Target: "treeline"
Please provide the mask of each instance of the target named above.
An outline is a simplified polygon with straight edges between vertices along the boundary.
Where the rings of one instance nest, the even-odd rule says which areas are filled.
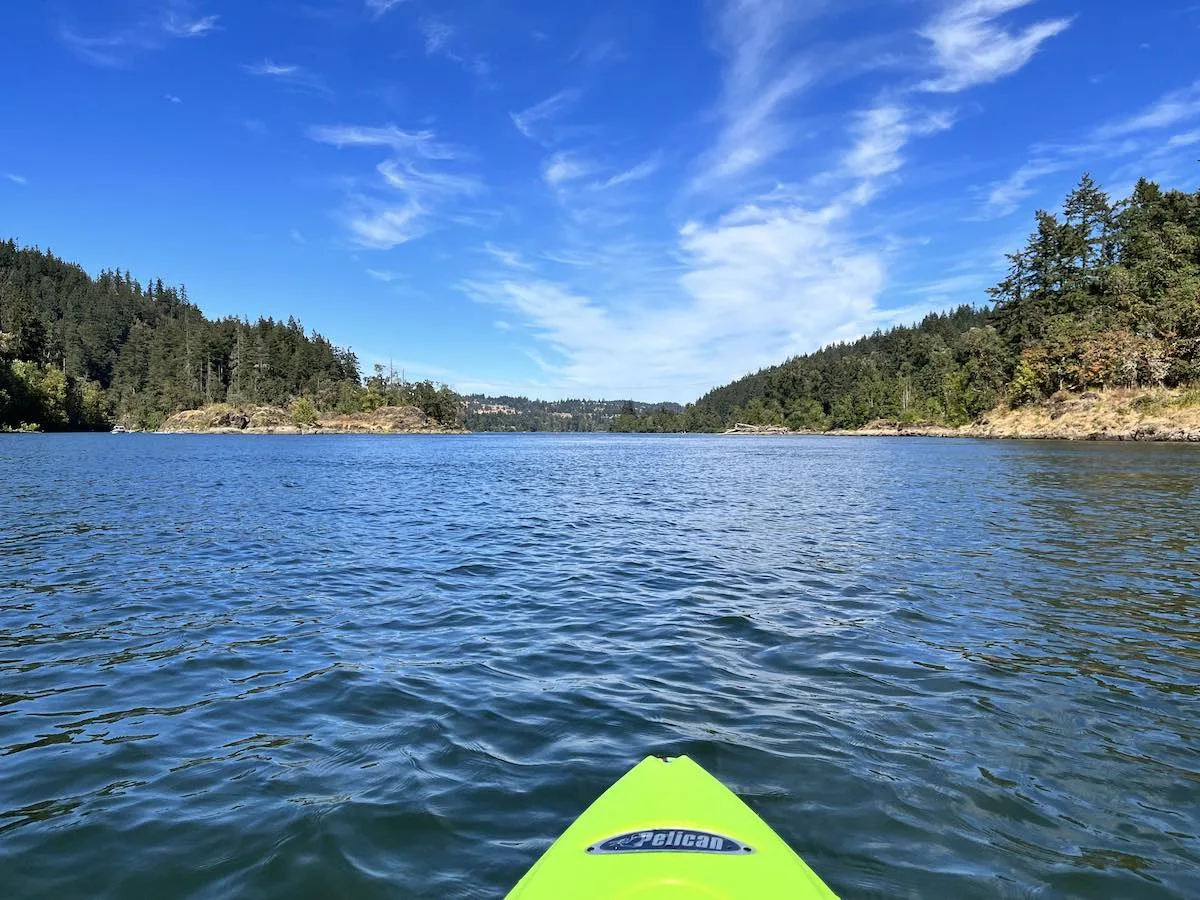
[[[1014,406],[1038,401],[1060,390],[1152,385],[1171,386],[1200,381],[1200,192],[1162,191],[1157,184],[1141,179],[1129,197],[1114,204],[1087,174],[1065,200],[1060,214],[1038,211],[1033,232],[1022,249],[1009,255],[1006,278],[989,291],[992,306],[964,305],[950,313],[929,315],[916,326],[896,328],[791,359],[709,392],[670,421],[660,414],[636,416],[622,423],[629,430],[711,430],[738,422],[819,430],[860,427],[874,420],[955,425],[968,423],[1003,401]]]
[[[152,430],[173,412],[215,402],[283,406],[302,398],[315,410],[351,413],[387,404],[413,403],[440,421],[454,422],[458,415],[457,397],[447,401],[448,390],[428,383],[405,384],[378,372],[363,384],[356,354],[304,329],[294,318],[284,322],[265,317],[253,322],[232,317],[209,321],[189,299],[185,288],[165,285],[160,279],[143,284],[126,272],[105,271],[93,278],[81,268],[36,248],[22,248],[11,240],[0,242],[0,429],[39,428],[47,430],[100,429],[119,423]]]
[[[995,302],[996,326],[1015,355],[1011,399],[1017,403],[1030,402],[1062,388],[1183,384],[1200,379],[1200,192],[1162,191],[1157,184],[1141,179],[1130,197],[1114,205],[1087,175],[1065,201],[1061,218],[1044,210],[1036,213],[1036,228],[1021,251],[1009,255],[1008,276],[989,292]]]
[[[991,325],[988,310],[963,305],[951,313],[927,315],[917,326],[895,328],[848,343],[833,345],[709,392],[695,406],[711,411],[726,424],[784,425],[796,429],[852,428],[880,418],[912,422],[966,422],[997,404],[1008,377],[1008,356],[1001,337]]]
[[[636,422],[645,427],[660,410],[673,417],[684,411],[680,404],[652,404],[628,401],[569,399],[552,401],[532,400],[523,397],[471,395],[464,398],[464,425],[468,430],[482,432],[601,432],[624,429],[618,427],[621,422]]]
[[[622,406],[621,412],[610,421],[608,430],[617,433],[656,433],[707,432],[720,430],[723,426],[722,418],[712,409],[695,404],[682,407],[675,404],[637,404],[627,401]]]

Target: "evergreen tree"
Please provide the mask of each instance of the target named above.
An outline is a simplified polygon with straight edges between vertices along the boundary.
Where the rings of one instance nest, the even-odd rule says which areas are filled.
[[[114,420],[152,427],[177,410],[229,399],[283,404],[304,393],[337,401],[344,385],[351,391],[360,390],[357,359],[351,351],[336,347],[319,334],[306,334],[298,320],[281,323],[268,319],[252,324],[235,319],[209,320],[189,301],[186,288],[175,289],[154,278],[144,286],[127,271],[105,270],[92,279],[82,269],[35,248],[20,248],[10,240],[0,242],[0,333],[4,334],[5,356],[0,363],[0,429],[31,423],[47,428],[108,428]],[[437,398],[439,415],[453,404]]]

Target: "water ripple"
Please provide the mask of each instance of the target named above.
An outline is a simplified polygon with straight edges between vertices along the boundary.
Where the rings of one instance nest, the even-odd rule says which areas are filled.
[[[577,436],[247,438],[26,436],[0,439],[0,878],[8,896],[123,897],[499,897],[593,796],[645,753],[690,753],[741,794],[844,896],[906,897],[1200,896],[1199,601],[1200,470],[1196,448],[882,440],[782,440]]]

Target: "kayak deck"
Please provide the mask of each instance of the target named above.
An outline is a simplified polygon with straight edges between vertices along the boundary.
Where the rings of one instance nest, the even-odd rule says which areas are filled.
[[[687,756],[667,760],[651,757],[642,761],[599,797],[544,854],[513,889],[506,900],[701,900],[827,900],[836,896],[787,844],[734,794]]]

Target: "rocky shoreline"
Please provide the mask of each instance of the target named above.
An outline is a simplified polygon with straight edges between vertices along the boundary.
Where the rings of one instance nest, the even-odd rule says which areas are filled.
[[[260,406],[241,408],[223,404],[217,404],[199,409],[182,411],[169,417],[157,431],[161,434],[226,434],[277,435],[363,434],[467,434],[466,429],[446,427],[412,406],[383,407],[373,411],[342,415],[320,415],[311,423],[297,424],[293,413],[280,407]]]
[[[726,431],[725,435],[796,435],[921,437],[1038,440],[1060,440],[1200,443],[1200,389],[1113,390],[1107,392],[1059,393],[1044,402],[1014,409],[998,407],[975,422],[961,427],[953,427],[929,423],[908,423],[878,420],[856,429],[838,429],[827,431],[792,430],[778,426],[758,426],[741,423]]]

